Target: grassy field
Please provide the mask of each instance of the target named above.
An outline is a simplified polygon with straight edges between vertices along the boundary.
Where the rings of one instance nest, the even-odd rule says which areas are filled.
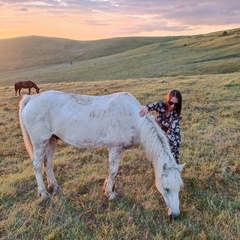
[[[110,202],[104,198],[102,189],[104,180],[108,172],[107,150],[103,148],[92,150],[78,149],[59,141],[54,160],[54,171],[59,184],[62,188],[62,192],[48,200],[43,202],[37,197],[37,187],[34,172],[28,155],[25,149],[18,120],[18,104],[21,97],[15,97],[10,73],[11,81],[7,81],[3,77],[0,82],[0,191],[0,239],[25,239],[48,240],[71,239],[87,240],[124,239],[128,240],[143,239],[153,240],[168,239],[213,239],[238,240],[240,235],[240,193],[239,189],[240,175],[240,73],[148,78],[139,78],[116,81],[111,80],[93,81],[71,81],[46,83],[44,77],[39,84],[41,91],[52,89],[83,94],[101,95],[121,91],[131,92],[142,104],[164,98],[166,93],[173,88],[179,89],[183,96],[183,109],[181,163],[187,163],[182,175],[185,185],[180,195],[181,209],[181,216],[176,220],[172,221],[168,218],[164,201],[154,185],[154,175],[152,166],[148,161],[142,148],[138,147],[126,151],[121,162],[119,173],[116,180],[116,189],[119,194],[119,201]]]
[[[200,75],[240,72],[240,27],[239,29],[227,30],[227,35],[222,32],[217,32],[209,34],[193,36],[171,37],[144,37],[107,39],[87,42],[41,37],[28,37],[0,40],[0,71],[1,75],[0,82],[3,84],[13,84],[18,81],[23,81],[30,80],[38,83],[48,83],[85,81],[118,80],[168,77]]]

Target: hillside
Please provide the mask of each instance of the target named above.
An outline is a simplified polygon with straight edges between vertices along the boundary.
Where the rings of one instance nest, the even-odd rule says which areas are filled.
[[[54,64],[58,64],[82,61],[102,57],[124,52],[154,43],[162,43],[173,40],[179,39],[182,37],[155,37],[147,38],[149,37],[118,38],[89,41],[79,41],[60,38],[55,38],[36,36],[30,36],[28,37],[23,37],[0,40],[0,71],[16,70],[17,69],[30,67],[43,66]]]
[[[64,39],[41,37],[34,36],[10,39],[0,40],[0,66],[1,76],[0,83],[5,84],[11,84],[16,81],[27,80],[33,80],[39,83],[84,81],[107,80],[151,78],[155,78],[167,76],[180,76],[210,74],[215,74],[240,72],[240,29],[233,29],[222,32],[217,32],[209,34],[193,36],[169,37],[139,37],[107,39],[92,41],[77,41]]]

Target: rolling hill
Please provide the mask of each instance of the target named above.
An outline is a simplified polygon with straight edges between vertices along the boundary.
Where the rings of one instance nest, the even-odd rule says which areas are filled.
[[[6,39],[0,40],[0,68],[1,76],[0,83],[7,83],[11,84],[16,81],[25,80],[33,80],[41,83],[56,82],[107,80],[150,78],[155,78],[167,76],[178,76],[240,72],[240,29],[233,29],[222,32],[217,32],[203,35],[171,37],[137,37],[106,39],[91,41],[78,41],[66,39],[34,36]]]
[[[82,61],[98,58],[129,51],[130,50],[156,43],[162,43],[182,38],[180,37],[166,37],[162,38],[156,37],[149,38],[145,37],[127,38],[119,38],[89,41],[79,41],[60,38],[55,38],[36,36],[30,36],[28,37],[23,37],[0,40],[0,51],[1,59],[0,70],[3,71],[14,70],[22,68],[30,67],[43,66],[51,64],[58,64]]]

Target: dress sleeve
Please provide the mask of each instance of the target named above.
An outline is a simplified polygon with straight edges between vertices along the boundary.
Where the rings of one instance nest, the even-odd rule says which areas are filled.
[[[158,112],[160,112],[163,107],[163,102],[162,101],[158,101],[156,102],[150,103],[145,106],[147,107],[149,111],[153,111],[154,110]]]
[[[182,118],[181,114],[177,119],[174,119],[168,131],[167,132],[167,137],[169,141],[170,145],[171,151],[172,152],[175,159],[176,159],[177,163],[179,163],[180,146],[181,142],[181,136],[180,123],[182,119]]]

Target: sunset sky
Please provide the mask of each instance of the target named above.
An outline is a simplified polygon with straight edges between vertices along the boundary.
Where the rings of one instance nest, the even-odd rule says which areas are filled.
[[[0,39],[13,37],[34,35],[66,38],[80,40],[89,40],[118,37],[135,36],[154,36],[185,35],[202,34],[217,31],[240,27],[240,0],[154,0],[150,1],[144,0],[0,0]]]

